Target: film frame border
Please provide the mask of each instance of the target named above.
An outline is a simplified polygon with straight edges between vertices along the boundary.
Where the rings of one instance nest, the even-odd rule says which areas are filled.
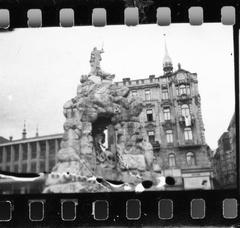
[[[229,9],[222,10],[222,7],[234,7],[237,15],[236,16],[236,21],[238,25],[239,11],[239,2],[236,0],[222,0],[211,2],[207,0],[191,0],[187,2],[183,0],[176,0],[174,3],[167,0],[160,1],[154,0],[75,0],[77,1],[69,0],[53,0],[49,1],[41,0],[37,0],[33,2],[28,0],[18,0],[14,1],[8,0],[3,0],[0,4],[0,9],[9,10],[9,15],[10,27],[7,29],[11,31],[15,28],[28,27],[28,21],[30,16],[28,10],[36,11],[37,17],[42,17],[42,27],[60,26],[60,10],[65,9],[72,10],[74,13],[74,26],[93,25],[92,14],[95,9],[104,8],[107,14],[106,23],[108,25],[123,25],[125,20],[124,15],[126,7],[133,11],[132,7],[138,9],[139,20],[139,24],[155,24],[157,20],[157,9],[160,8],[166,7],[170,9],[171,23],[187,23],[192,20],[188,14],[202,16],[202,19],[203,23],[208,22],[217,22],[221,21],[221,13],[226,15],[229,12],[234,12]],[[191,7],[202,7],[202,15],[201,14],[201,9],[192,9],[188,12]],[[41,14],[40,16],[39,10],[41,10]],[[165,13],[167,17],[169,15]]]
[[[171,225],[175,224],[188,225],[214,225],[218,224],[225,225],[233,225],[239,223],[239,209],[237,218],[225,219],[223,215],[223,202],[226,198],[240,200],[239,177],[239,154],[236,154],[237,158],[237,169],[238,167],[237,177],[238,189],[230,190],[205,191],[177,192],[144,192],[140,194],[130,193],[97,193],[75,194],[71,195],[65,194],[53,194],[29,195],[25,196],[19,195],[6,195],[0,196],[1,202],[5,200],[11,203],[12,212],[12,219],[8,222],[4,222],[4,225],[29,224],[33,224],[28,218],[27,210],[28,206],[27,202],[34,199],[45,200],[46,215],[54,211],[53,215],[47,216],[40,222],[35,221],[35,224],[47,225],[52,224],[57,224],[61,227],[65,227],[69,222],[60,220],[59,213],[61,213],[60,205],[61,199],[77,199],[78,203],[77,212],[77,217],[71,224],[80,225],[113,225],[136,225],[141,224],[150,225]],[[198,1],[197,6],[201,6],[204,12],[203,23],[208,22],[221,22],[220,10],[224,6],[234,6],[236,11],[235,25],[233,25],[234,53],[235,74],[236,118],[236,136],[239,140],[239,43],[240,5],[237,1],[224,1],[219,2]],[[73,8],[76,13],[74,4],[59,1],[48,3],[48,7],[44,5],[43,0],[33,4],[40,4],[40,9],[43,9],[43,22],[42,26],[59,26],[59,17],[57,17],[61,5],[67,5],[63,8]],[[189,1],[187,4],[177,0],[174,4],[163,1],[157,4],[158,7],[167,7],[171,9],[171,23],[189,23],[188,13],[186,13],[186,9],[188,9],[192,6],[196,6],[195,1]],[[26,18],[20,15],[26,15],[27,1],[21,1],[15,8],[14,4],[5,2],[5,7],[9,6],[10,12],[10,22],[16,26],[9,27],[9,30],[22,27],[27,27]],[[109,206],[109,216],[107,220],[101,221],[97,221],[92,218],[92,203],[97,200],[104,200],[108,202]],[[166,220],[157,219],[158,213],[157,203],[162,199],[169,199],[173,200],[173,208],[174,214],[172,219]],[[130,199],[135,199],[140,200],[142,206],[141,211],[142,216],[137,220],[128,220],[124,214],[126,215],[126,201]],[[206,211],[204,219],[192,219],[190,213],[190,203],[192,199],[201,199],[205,200]],[[148,16],[149,20],[143,24],[156,23],[153,19],[155,14]],[[75,26],[87,25],[91,25],[91,20],[88,18],[84,20],[90,24],[83,24],[76,22]],[[104,0],[93,8],[104,8]],[[110,16],[110,22],[118,24],[112,19],[107,10],[107,19]],[[149,200],[154,201],[150,208],[152,211],[147,207]],[[182,204],[184,196],[187,203],[184,208]],[[85,205],[87,209],[85,213],[80,213]],[[121,212],[117,209],[113,205],[119,205]],[[235,146],[239,149],[239,141],[238,139]],[[122,202],[118,199],[118,195],[122,196]],[[18,17],[21,17],[21,21],[15,22]],[[209,7],[216,8],[213,12]],[[116,1],[118,5],[123,1]],[[220,215],[214,218],[213,214]],[[118,14],[118,18],[124,18]],[[211,199],[211,205],[207,199]],[[72,5],[72,7],[67,7],[68,4]],[[1,2],[0,8],[3,8]],[[39,7],[30,7],[34,9]],[[83,198],[89,198],[89,201]],[[56,12],[53,16],[51,13]],[[44,18],[48,18],[45,22]],[[180,7],[187,7],[183,9]],[[26,209],[24,213],[23,208]],[[44,11],[45,7],[47,12]],[[47,16],[51,14],[49,18]]]

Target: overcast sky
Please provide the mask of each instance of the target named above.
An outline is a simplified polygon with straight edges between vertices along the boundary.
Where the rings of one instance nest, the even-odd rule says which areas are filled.
[[[198,74],[199,88],[202,100],[202,111],[205,128],[206,141],[212,149],[216,148],[218,139],[227,128],[234,111],[234,69],[232,27],[219,24],[205,24],[201,26],[191,26],[187,24],[172,24],[166,27],[162,27],[155,25],[143,25],[135,27],[119,26],[108,26],[103,28],[85,27],[64,28],[18,29],[12,32],[0,34],[0,135],[7,138],[11,135],[16,139],[21,137],[24,119],[26,121],[28,137],[34,136],[38,125],[40,135],[59,133],[63,132],[64,118],[62,112],[63,103],[76,95],[76,90],[81,74],[87,74],[90,70],[89,60],[91,51],[95,45],[99,48],[104,47],[105,53],[102,55],[103,59],[101,63],[103,70],[116,75],[115,81],[120,81],[124,76],[132,79],[145,78],[152,74],[158,76],[162,75],[162,61],[164,54],[164,33],[166,37],[168,50],[173,62],[175,71],[179,61],[183,69]]]

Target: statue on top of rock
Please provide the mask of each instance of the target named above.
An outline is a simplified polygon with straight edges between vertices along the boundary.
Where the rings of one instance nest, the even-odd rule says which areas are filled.
[[[100,61],[102,60],[101,54],[104,53],[103,47],[101,50],[99,50],[95,47],[94,47],[91,53],[90,62],[91,70],[89,74],[89,77],[93,77],[91,78],[92,80],[94,76],[100,77],[101,81],[103,80],[112,81],[114,79],[115,75],[113,74],[107,73],[102,70],[100,65]]]

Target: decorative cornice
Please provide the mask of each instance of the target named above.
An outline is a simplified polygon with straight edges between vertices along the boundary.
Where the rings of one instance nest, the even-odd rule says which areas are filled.
[[[146,84],[132,85],[124,85],[126,86],[131,90],[143,89],[154,88],[154,87],[159,88],[160,86],[160,84],[158,83],[148,83],[150,84]]]

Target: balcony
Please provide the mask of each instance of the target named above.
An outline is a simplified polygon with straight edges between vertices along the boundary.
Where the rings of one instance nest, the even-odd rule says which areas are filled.
[[[171,129],[174,124],[175,124],[175,120],[174,119],[170,119],[168,120],[164,120],[164,122],[162,124],[163,128],[166,129]]]
[[[177,96],[177,101],[184,102],[192,99],[191,95],[189,94],[182,94]]]
[[[161,99],[161,106],[167,106],[172,105],[172,101],[169,99]]]
[[[161,149],[160,148],[160,144],[159,141],[153,141],[149,142],[151,143],[154,151],[157,150]]]
[[[193,125],[194,125],[195,121],[195,117],[192,115],[190,115],[189,120],[187,119],[183,116],[179,116],[179,122],[180,126],[185,127],[189,127]]]
[[[193,140],[185,140],[182,142],[178,142],[178,147],[181,148],[191,148],[200,147],[203,145],[196,142]]]

